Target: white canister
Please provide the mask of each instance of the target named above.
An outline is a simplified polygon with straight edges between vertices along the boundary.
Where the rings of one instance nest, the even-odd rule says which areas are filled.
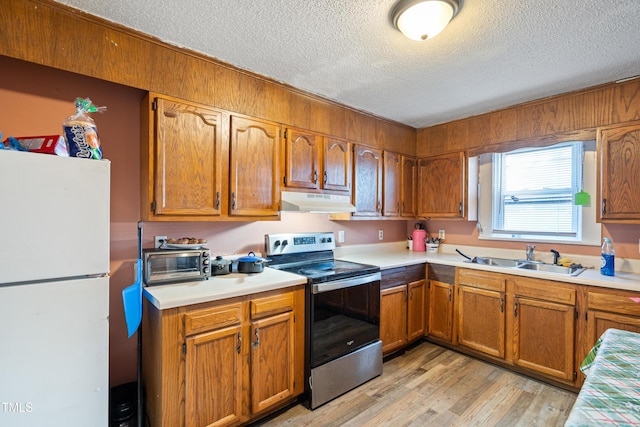
[[[407,242],[407,247],[409,251],[413,251],[413,241],[412,239],[408,239]]]
[[[426,246],[426,252],[429,253],[438,253],[439,249],[439,244],[435,243],[427,243]]]

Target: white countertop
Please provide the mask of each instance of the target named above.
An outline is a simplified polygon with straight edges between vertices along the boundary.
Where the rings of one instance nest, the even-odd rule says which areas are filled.
[[[542,279],[561,281],[569,283],[613,288],[623,290],[640,291],[640,274],[617,271],[614,277],[600,275],[600,269],[587,269],[577,276],[502,267],[494,267],[466,262],[462,256],[456,253],[446,253],[450,248],[445,249],[445,253],[414,252],[407,250],[405,242],[396,242],[385,244],[356,246],[336,248],[335,257],[343,260],[378,265],[382,270],[423,262],[509,274]],[[494,255],[487,256],[499,256],[510,257],[506,254]],[[517,255],[511,254],[511,259],[516,259]],[[476,252],[484,249],[475,247]]]
[[[339,247],[335,249],[335,258],[355,262],[379,266],[383,270],[421,263],[430,263],[516,275],[535,278],[560,281],[570,283],[634,291],[640,291],[640,274],[617,271],[614,277],[600,275],[599,269],[588,269],[576,276],[501,267],[493,267],[465,262],[464,258],[445,245],[439,253],[414,252],[406,249],[406,241],[372,245],[359,245]],[[289,287],[306,283],[306,277],[266,267],[262,273],[247,274],[233,273],[226,275],[214,276],[205,281],[197,281],[149,287],[144,288],[144,295],[154,306],[161,310],[187,305],[219,300]],[[473,249],[461,247],[469,256],[476,256],[482,248]],[[515,254],[495,253],[485,255],[518,258]]]
[[[182,306],[218,300],[279,289],[307,283],[306,277],[265,267],[263,272],[250,274],[234,273],[223,275],[213,276],[209,280],[197,281],[148,287],[144,288],[143,294],[155,307],[162,310]]]

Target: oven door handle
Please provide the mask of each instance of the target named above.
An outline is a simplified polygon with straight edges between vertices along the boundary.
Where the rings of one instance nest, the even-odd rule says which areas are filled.
[[[375,273],[353,277],[346,279],[325,282],[312,285],[312,294],[318,294],[330,291],[357,286],[381,280],[381,275],[379,271]]]

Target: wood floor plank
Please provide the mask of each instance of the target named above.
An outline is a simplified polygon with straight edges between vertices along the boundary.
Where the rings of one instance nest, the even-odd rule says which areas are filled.
[[[531,426],[562,426],[576,398],[575,394],[430,343],[424,342],[402,355],[385,362],[382,375],[313,411],[309,410],[302,405],[297,405],[271,419],[255,424],[267,427],[309,426],[314,427],[458,426],[501,426],[508,427]]]

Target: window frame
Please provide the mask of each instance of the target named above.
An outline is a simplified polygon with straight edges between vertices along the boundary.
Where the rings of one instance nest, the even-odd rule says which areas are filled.
[[[477,226],[479,233],[478,238],[482,240],[502,240],[532,242],[542,242],[564,244],[589,245],[600,245],[601,235],[601,227],[596,221],[596,210],[593,202],[596,194],[596,144],[594,139],[587,141],[568,141],[544,147],[527,147],[499,154],[489,153],[480,155],[478,203],[478,222]],[[573,168],[572,183],[573,190],[571,195],[572,209],[575,213],[575,231],[570,233],[550,232],[531,232],[519,233],[515,230],[494,230],[494,213],[497,203],[493,198],[494,190],[493,157],[502,156],[520,152],[535,151],[566,146],[573,144],[580,144],[582,148],[579,153],[573,153],[574,161],[582,160],[577,167]],[[589,204],[585,206],[576,206],[572,204],[576,191],[585,191],[591,195]]]

